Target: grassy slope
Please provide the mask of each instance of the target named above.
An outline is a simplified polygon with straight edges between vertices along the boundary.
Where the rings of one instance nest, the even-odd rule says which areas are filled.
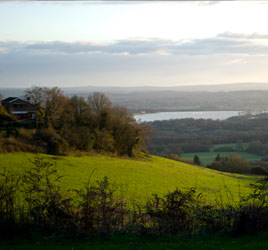
[[[206,165],[214,161],[218,153],[221,156],[227,156],[231,154],[232,153],[234,153],[247,160],[252,161],[257,161],[262,159],[262,157],[257,155],[244,152],[198,152],[194,153],[185,153],[180,155],[181,158],[184,158],[193,160],[194,156],[197,155],[198,155],[202,163],[202,164]]]
[[[245,195],[250,192],[249,183],[256,181],[256,177],[251,177],[220,172],[204,168],[153,156],[147,160],[141,161],[100,156],[85,156],[79,157],[75,156],[59,157],[56,158],[51,156],[45,155],[46,158],[55,159],[59,173],[65,176],[62,180],[63,189],[77,188],[81,187],[86,183],[91,172],[96,169],[92,177],[92,181],[99,180],[106,176],[110,179],[111,182],[117,184],[119,192],[129,200],[134,199],[139,202],[145,202],[154,193],[161,195],[173,190],[177,187],[180,189],[187,189],[191,187],[197,187],[199,192],[203,193],[207,199],[213,201],[223,195],[225,201],[230,200],[232,196],[237,200],[240,194]],[[5,167],[13,171],[21,171],[31,166],[29,159],[33,158],[34,154],[24,153],[17,153],[15,154],[0,154],[0,171]]]

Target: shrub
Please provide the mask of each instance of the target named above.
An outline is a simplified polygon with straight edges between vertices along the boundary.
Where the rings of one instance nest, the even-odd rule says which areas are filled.
[[[33,163],[33,167],[25,172],[22,176],[23,181],[22,184],[22,189],[27,210],[28,217],[27,222],[31,224],[41,224],[50,225],[54,227],[63,227],[65,219],[69,217],[69,209],[68,205],[70,200],[69,198],[65,199],[64,198],[60,189],[59,182],[61,176],[59,176],[55,167],[55,164],[36,156],[32,163]]]
[[[250,174],[261,175],[267,175],[268,173],[264,168],[258,166],[256,167],[252,167],[250,170]]]
[[[5,169],[4,169],[3,173],[0,173],[0,219],[1,225],[8,223],[13,223],[17,222],[18,202],[18,197],[19,197],[18,193],[19,187],[21,183],[21,179],[19,175],[15,174],[13,174]]]
[[[232,154],[228,157],[216,157],[217,159],[209,165],[208,164],[208,168],[210,168],[221,171],[235,173],[249,173],[250,171],[250,165],[249,161],[246,160],[235,154]]]
[[[197,165],[201,165],[201,162],[198,156],[196,154],[194,157],[194,164]]]
[[[180,160],[179,156],[175,154],[170,154],[172,155],[167,156],[167,158],[172,160],[179,161],[180,161]]]
[[[79,201],[78,206],[78,211],[77,215],[78,223],[82,228],[82,229],[91,234],[107,234],[117,230],[118,232],[123,226],[124,220],[124,216],[126,212],[125,205],[122,199],[116,199],[114,195],[115,188],[110,184],[106,176],[103,180],[98,182],[94,185],[90,185],[90,180],[87,184],[84,189],[78,190],[77,191]]]
[[[197,209],[200,205],[198,201],[199,195],[196,195],[196,189],[191,189],[186,192],[182,192],[178,190],[168,193],[164,198],[160,198],[158,195],[154,195],[154,199],[146,204],[146,213],[150,218],[152,225],[153,230],[157,230],[157,233],[163,234],[164,233],[169,233],[190,232],[194,230],[198,224],[196,213]]]
[[[266,231],[268,228],[268,176],[251,185],[254,190],[252,194],[249,195],[245,200],[243,204],[241,204],[235,219],[234,232],[237,234],[243,234],[256,233],[262,231]]]
[[[35,144],[26,143],[17,139],[13,137],[9,137],[11,138],[5,138],[1,139],[1,145],[0,143],[1,149],[0,147],[0,152],[4,153],[13,152],[31,152],[35,153],[38,152],[42,152],[42,149],[34,145]]]
[[[67,153],[68,151],[69,146],[67,142],[62,138],[61,137],[54,129],[50,127],[51,128],[45,128],[38,131],[37,136],[39,138],[45,143],[45,146],[48,154],[59,155],[63,155]]]

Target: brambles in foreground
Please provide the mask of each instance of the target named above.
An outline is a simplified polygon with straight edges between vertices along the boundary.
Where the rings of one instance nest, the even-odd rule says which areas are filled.
[[[20,233],[21,228],[30,231],[34,228],[40,228],[44,234],[70,235],[109,235],[115,232],[149,235],[224,231],[238,234],[245,233],[253,233],[268,230],[268,221],[263,219],[268,217],[267,178],[253,185],[254,190],[252,194],[236,203],[208,205],[202,197],[202,193],[198,194],[194,188],[187,191],[176,190],[163,196],[154,195],[145,205],[135,204],[132,208],[128,206],[124,197],[117,196],[115,192],[115,186],[110,184],[106,177],[97,183],[91,183],[90,178],[85,187],[75,191],[76,195],[71,192],[63,192],[58,184],[61,179],[57,172],[54,164],[37,156],[33,162],[33,167],[21,174],[15,175],[5,171],[0,177],[0,220],[1,237],[9,237],[15,233]]]

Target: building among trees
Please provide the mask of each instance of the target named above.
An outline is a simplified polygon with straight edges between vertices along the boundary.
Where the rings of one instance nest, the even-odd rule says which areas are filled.
[[[31,102],[29,99],[21,97],[10,97],[3,99],[1,102],[2,105],[8,113],[13,115],[16,116],[17,119],[22,121],[27,122],[31,121],[35,119],[35,111],[36,113],[35,106]]]

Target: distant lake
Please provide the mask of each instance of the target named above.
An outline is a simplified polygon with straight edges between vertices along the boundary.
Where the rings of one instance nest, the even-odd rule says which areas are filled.
[[[162,120],[179,119],[189,118],[198,119],[210,119],[215,120],[219,119],[220,120],[224,120],[229,118],[233,116],[237,116],[241,114],[243,112],[239,111],[189,111],[185,112],[164,112],[152,113],[138,114],[134,115],[134,119],[135,118],[137,122],[151,122],[159,120],[162,121]]]

